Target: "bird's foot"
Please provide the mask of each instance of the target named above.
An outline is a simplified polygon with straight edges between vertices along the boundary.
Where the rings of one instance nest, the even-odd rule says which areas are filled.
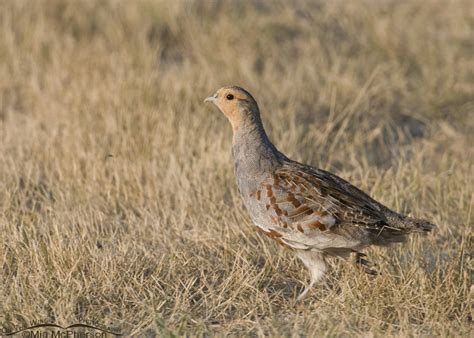
[[[302,302],[306,297],[308,293],[314,284],[314,283],[312,280],[310,283],[297,298],[296,302]]]
[[[306,297],[309,290],[309,289],[307,286],[302,293],[297,297],[296,301],[298,302],[302,302]]]

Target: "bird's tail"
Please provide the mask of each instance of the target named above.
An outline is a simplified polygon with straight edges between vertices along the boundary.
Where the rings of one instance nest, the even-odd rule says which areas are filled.
[[[404,222],[408,228],[410,228],[411,231],[416,232],[428,232],[432,231],[435,227],[438,227],[436,225],[426,220],[422,219],[418,219],[407,217],[404,220]]]

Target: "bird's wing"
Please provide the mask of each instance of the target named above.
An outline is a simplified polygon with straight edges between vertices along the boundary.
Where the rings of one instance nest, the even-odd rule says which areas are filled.
[[[272,221],[278,227],[273,230],[278,232],[280,240],[286,240],[289,245],[299,249],[307,249],[313,247],[319,249],[354,248],[360,246],[366,240],[369,233],[382,230],[388,225],[384,215],[385,207],[371,198],[366,194],[343,179],[326,171],[298,164],[294,163],[275,170],[272,177],[261,183],[256,193],[260,203],[264,203],[266,210],[270,213]],[[274,237],[278,236],[273,232]]]

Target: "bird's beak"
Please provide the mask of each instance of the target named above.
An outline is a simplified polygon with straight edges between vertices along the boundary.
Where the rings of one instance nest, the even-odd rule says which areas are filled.
[[[217,100],[217,94],[215,94],[213,95],[208,97],[203,101],[206,102],[210,102],[215,104]]]

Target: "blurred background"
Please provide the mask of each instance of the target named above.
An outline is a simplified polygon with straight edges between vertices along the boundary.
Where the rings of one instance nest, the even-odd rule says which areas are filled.
[[[87,320],[124,332],[147,335],[210,332],[241,334],[374,335],[467,335],[472,319],[469,306],[471,294],[474,127],[474,12],[472,1],[220,1],[8,0],[0,2],[0,243],[0,323],[9,330],[37,322],[55,322],[64,326]],[[223,115],[202,101],[220,87],[235,84],[245,88],[258,100],[267,131],[279,149],[294,159],[327,169],[349,180],[394,209],[431,220],[440,226],[434,236],[413,239],[404,247],[370,252],[385,273],[373,281],[344,263],[334,264],[328,287],[317,288],[302,308],[291,305],[307,275],[291,254],[255,234],[235,187],[231,154],[231,128]]]

